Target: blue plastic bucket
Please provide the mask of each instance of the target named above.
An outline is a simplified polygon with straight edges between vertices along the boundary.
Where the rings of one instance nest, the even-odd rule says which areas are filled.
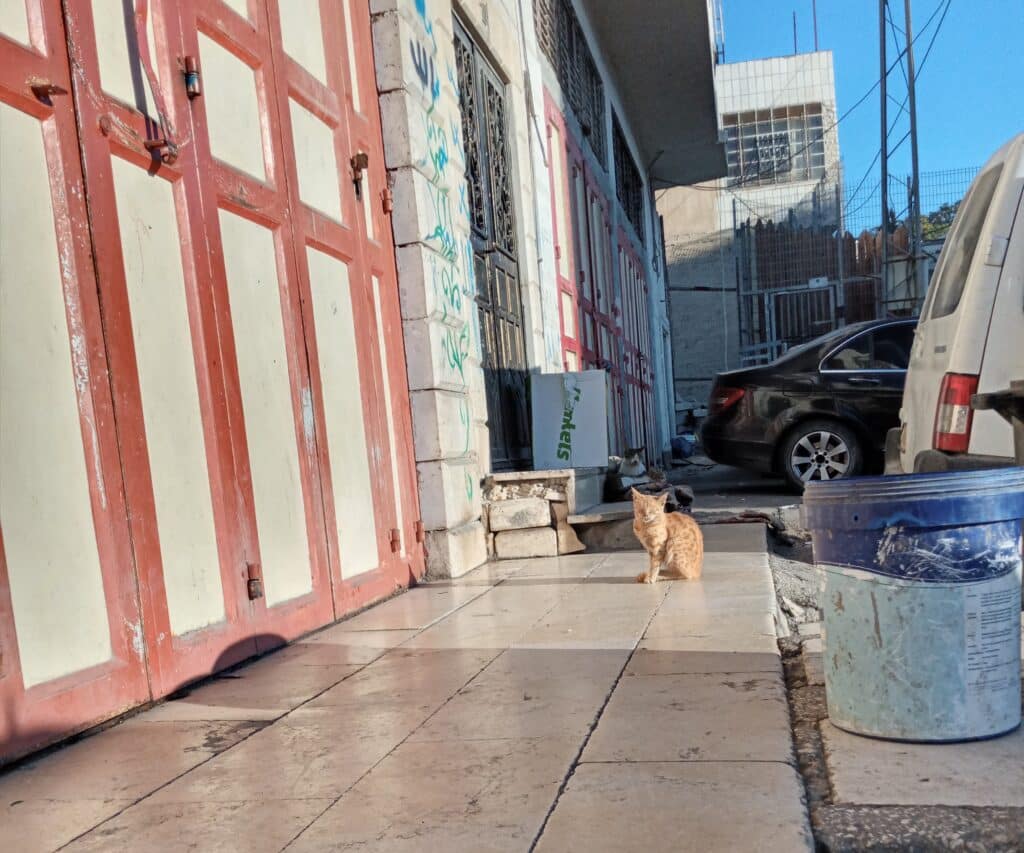
[[[822,573],[824,670],[829,716],[834,725],[854,733],[899,740],[939,742],[985,738],[1012,731],[1021,723],[1021,520],[1024,516],[1024,467],[994,470],[853,479],[808,484],[803,502],[806,522],[813,535],[815,560]]]

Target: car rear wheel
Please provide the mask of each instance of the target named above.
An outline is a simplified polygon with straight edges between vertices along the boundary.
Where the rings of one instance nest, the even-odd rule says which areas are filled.
[[[853,431],[840,423],[828,421],[811,421],[800,425],[789,434],[781,449],[781,460],[783,471],[792,485],[802,490],[807,482],[841,479],[859,474],[863,464],[863,457],[859,441]]]

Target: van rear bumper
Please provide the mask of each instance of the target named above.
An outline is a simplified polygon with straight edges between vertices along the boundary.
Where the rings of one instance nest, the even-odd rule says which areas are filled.
[[[932,473],[963,470],[975,470],[1010,467],[1014,467],[1016,463],[1013,458],[1000,456],[991,456],[976,454],[949,454],[934,450],[927,450],[919,453],[915,458],[914,473]]]

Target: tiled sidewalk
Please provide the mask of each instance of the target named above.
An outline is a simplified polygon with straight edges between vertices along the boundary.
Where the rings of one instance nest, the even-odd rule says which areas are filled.
[[[552,851],[793,851],[811,849],[802,785],[793,765],[789,723],[773,621],[774,602],[762,527],[710,527],[704,580],[640,586],[633,581],[647,559],[640,552],[492,564],[456,582],[422,586],[94,736],[0,777],[0,850],[261,851],[381,850]]]

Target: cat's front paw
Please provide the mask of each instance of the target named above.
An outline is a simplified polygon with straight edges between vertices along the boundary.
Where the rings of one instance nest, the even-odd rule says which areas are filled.
[[[650,572],[646,572],[637,576],[636,582],[650,584],[655,582]]]

